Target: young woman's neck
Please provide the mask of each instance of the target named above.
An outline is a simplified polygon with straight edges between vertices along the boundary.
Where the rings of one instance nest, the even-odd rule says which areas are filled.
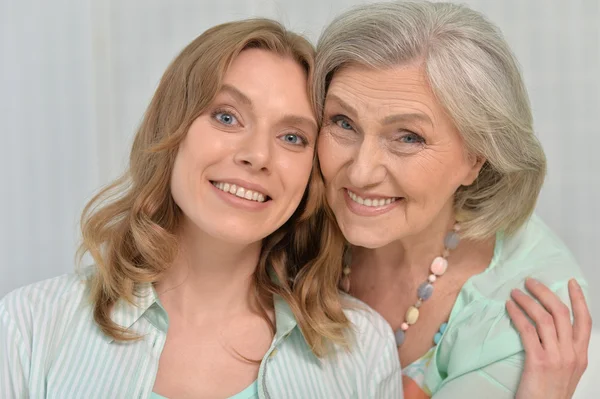
[[[173,263],[156,287],[161,301],[169,310],[184,314],[186,318],[199,319],[217,314],[227,317],[240,313],[251,311],[256,307],[253,291],[253,275],[257,266],[261,250],[261,241],[249,245],[233,244],[211,236],[197,229],[185,228],[180,232],[179,251]]]

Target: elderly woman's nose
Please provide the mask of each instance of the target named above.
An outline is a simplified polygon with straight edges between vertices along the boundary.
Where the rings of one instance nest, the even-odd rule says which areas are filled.
[[[375,185],[381,182],[385,179],[386,173],[385,168],[382,162],[382,155],[375,138],[365,138],[353,154],[352,160],[348,168],[348,178],[350,183],[355,187],[360,188]]]

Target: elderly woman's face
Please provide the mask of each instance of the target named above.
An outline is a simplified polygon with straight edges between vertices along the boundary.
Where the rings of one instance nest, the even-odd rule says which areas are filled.
[[[438,218],[448,218],[452,208],[453,195],[461,185],[469,185],[474,181],[483,161],[467,153],[462,138],[449,117],[433,95],[423,69],[417,65],[378,70],[352,66],[336,72],[330,85],[325,104],[323,125],[318,146],[320,163],[327,186],[327,197],[343,234],[351,244],[372,248],[378,248],[397,240],[420,233]]]

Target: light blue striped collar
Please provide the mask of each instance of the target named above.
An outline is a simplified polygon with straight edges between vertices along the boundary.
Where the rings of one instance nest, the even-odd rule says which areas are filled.
[[[168,317],[165,310],[160,303],[156,292],[152,283],[143,283],[138,285],[134,293],[133,303],[122,299],[116,302],[111,312],[111,320],[122,328],[128,330],[143,316],[150,316],[149,319],[157,328],[166,333],[168,325]],[[115,339],[106,335],[107,342],[111,342]]]
[[[167,333],[169,322],[167,312],[161,304],[156,291],[152,283],[142,283],[138,287],[135,293],[133,304],[122,299],[117,302],[111,312],[111,320],[127,331],[142,317],[144,317],[163,333]],[[291,309],[286,301],[280,295],[274,295],[274,305],[276,325],[276,331],[275,340],[287,335],[297,326],[297,322]],[[106,336],[107,342],[113,342],[113,338]]]
[[[288,335],[297,325],[297,321],[288,303],[279,295],[274,295],[274,305],[275,315],[276,329],[275,340],[279,340],[280,338]]]

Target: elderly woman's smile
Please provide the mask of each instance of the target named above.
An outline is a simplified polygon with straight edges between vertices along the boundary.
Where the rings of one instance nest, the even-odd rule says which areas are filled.
[[[454,194],[461,185],[469,185],[474,181],[483,163],[483,158],[469,154],[457,129],[432,92],[422,66],[416,64],[385,69],[372,69],[355,66],[346,67],[333,76],[325,102],[323,126],[318,147],[322,171],[327,185],[327,197],[341,229],[348,241],[355,245],[371,247],[384,245],[427,229],[435,221],[444,220],[444,226],[453,222],[452,206]]]

